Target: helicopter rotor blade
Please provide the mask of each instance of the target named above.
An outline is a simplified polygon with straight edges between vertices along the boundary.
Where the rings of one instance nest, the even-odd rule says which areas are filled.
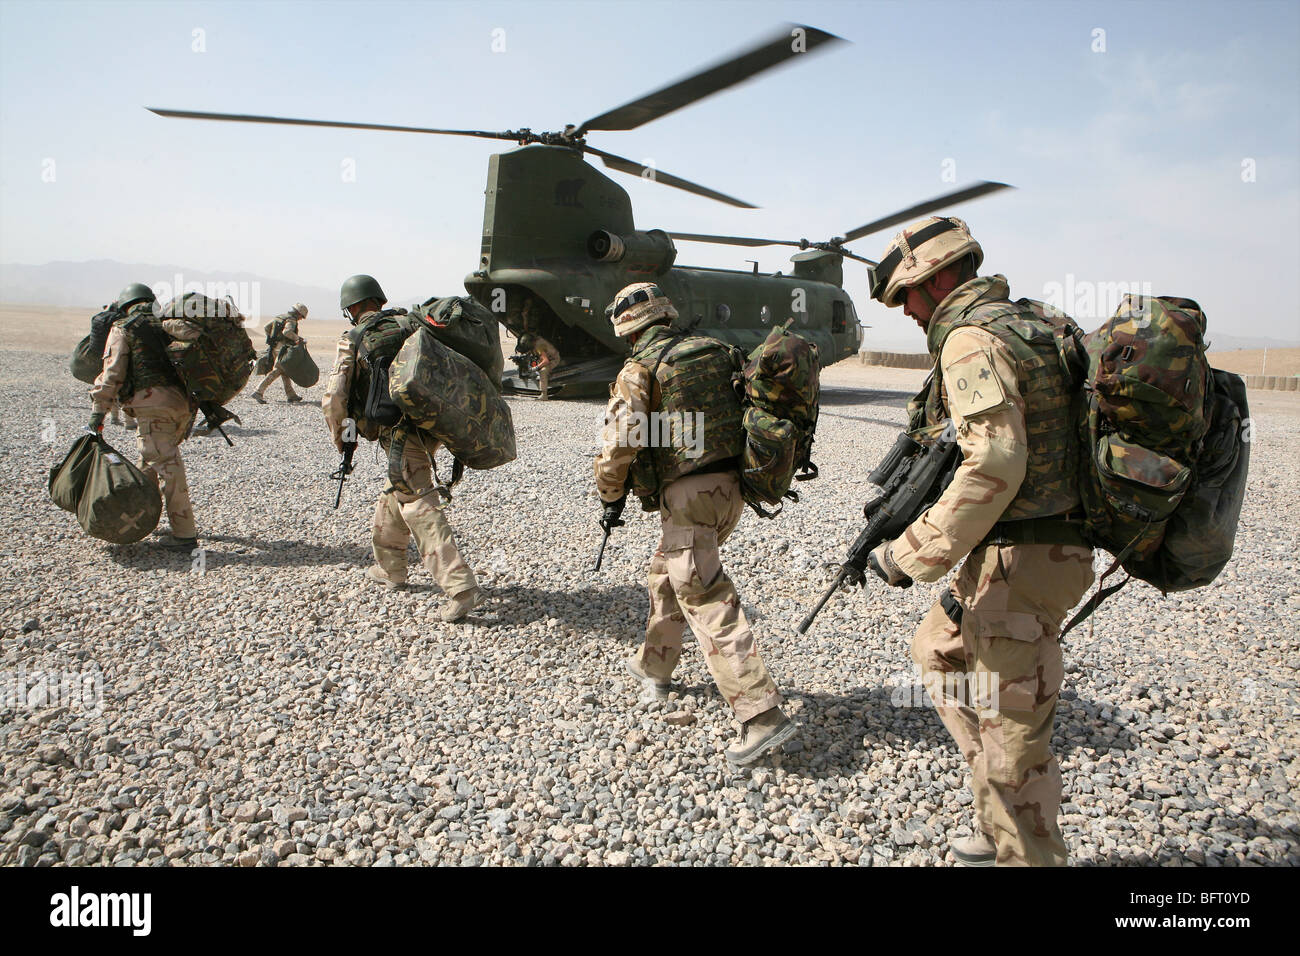
[[[773,245],[785,245],[798,247],[802,244],[797,241],[759,238],[671,232],[668,234],[675,240],[753,247]]]
[[[579,136],[589,130],[617,131],[636,128],[746,80],[755,75],[828,43],[845,42],[842,38],[812,27],[790,24],[776,35],[728,59],[635,100],[586,121],[577,131]],[[796,37],[795,30],[803,32]]]
[[[583,152],[599,156],[607,167],[721,202],[737,207],[751,209],[760,208],[749,203],[673,175],[657,168],[633,161],[583,144]]]
[[[155,108],[146,108],[151,112],[164,117],[267,124],[323,127],[465,136],[503,140],[516,140],[516,134],[505,132],[425,128],[404,126],[290,118],[175,110]]]
[[[1003,183],[982,181],[974,185],[942,195],[866,224],[846,233],[843,242],[850,242],[862,237],[914,219],[927,213],[962,202],[978,198],[996,191],[1015,188]]]

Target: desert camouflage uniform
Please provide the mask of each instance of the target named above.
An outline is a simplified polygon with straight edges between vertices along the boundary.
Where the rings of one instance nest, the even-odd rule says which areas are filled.
[[[188,396],[174,385],[158,385],[137,389],[133,394],[120,396],[119,392],[132,376],[131,343],[118,321],[112,328],[106,341],[103,369],[89,392],[95,412],[107,414],[119,400],[124,412],[138,421],[137,444],[143,471],[159,483],[172,534],[177,538],[194,538],[196,530],[184,465],[178,446],[188,437],[194,419],[195,407]],[[191,338],[197,335],[188,323],[168,320],[161,324],[173,338]],[[152,304],[144,303],[130,310],[126,316],[152,311]]]
[[[661,539],[651,561],[648,580],[650,607],[645,639],[636,661],[647,675],[661,682],[669,680],[680,657],[685,627],[689,624],[705,653],[705,661],[719,690],[742,723],[781,704],[780,695],[760,656],[733,583],[722,567],[718,549],[738,523],[745,507],[736,470],[687,475],[665,484],[660,495]],[[602,439],[602,449],[594,465],[598,493],[604,502],[616,501],[624,494],[630,468],[640,446],[619,442],[635,438],[639,431],[626,425],[633,414],[650,412],[657,404],[657,393],[652,404],[650,370],[635,361],[627,361],[612,388]]]
[[[558,351],[550,342],[539,335],[534,335],[534,351],[538,356],[538,360],[533,366],[539,373],[540,396],[542,400],[549,400],[549,383],[551,374],[561,363],[561,357]]]
[[[287,399],[297,398],[290,379],[281,367],[280,360],[287,346],[300,342],[301,338],[297,333],[298,321],[297,316],[291,313],[278,317],[282,322],[279,334],[269,346],[272,350],[274,363],[272,370],[262,380],[253,391],[257,395],[264,396],[267,388],[278,378],[282,378]]]
[[[475,575],[458,551],[451,527],[444,514],[445,503],[433,488],[432,456],[438,446],[429,439],[423,445],[418,433],[413,433],[406,445],[403,456],[403,475],[409,488],[426,494],[410,495],[394,490],[381,494],[377,502],[372,525],[372,549],[377,564],[391,582],[405,583],[407,576],[407,544],[413,534],[425,567],[445,593],[453,598],[477,586]],[[336,446],[342,452],[344,420],[349,417],[347,406],[357,354],[348,333],[344,333],[337,344],[335,364],[327,381],[322,401],[325,418]],[[390,444],[386,434],[378,440],[386,452]],[[367,320],[364,314],[358,320],[358,326]]]
[[[936,709],[970,765],[977,823],[996,846],[998,865],[1065,865],[1067,852],[1057,822],[1062,786],[1059,766],[1050,746],[1056,705],[1064,674],[1058,631],[1066,613],[1081,599],[1093,581],[1092,552],[1088,547],[1054,544],[983,545],[983,540],[1019,497],[1028,472],[1074,467],[1069,462],[1030,461],[1025,408],[1036,396],[1021,394],[1015,357],[997,336],[982,328],[964,325],[947,334],[938,363],[942,371],[943,410],[951,416],[964,460],[939,501],[917,520],[889,548],[889,558],[916,581],[936,581],[967,557],[950,588],[963,608],[961,628],[955,627],[937,601],[914,635],[911,655],[925,677],[954,673],[997,675],[998,708],[989,710],[987,700],[949,701]],[[990,304],[1005,307],[1009,289],[1001,276],[971,280],[952,292],[937,308],[930,327],[969,309]],[[991,685],[975,676],[974,687]]]

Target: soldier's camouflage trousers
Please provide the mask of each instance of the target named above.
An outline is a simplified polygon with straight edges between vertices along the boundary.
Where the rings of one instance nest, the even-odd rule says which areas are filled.
[[[285,392],[287,398],[292,398],[296,396],[291,380],[280,367],[277,359],[275,367],[262,380],[255,389],[255,394],[264,396],[267,388],[278,378],[282,378]]]
[[[192,414],[187,408],[183,410],[164,407],[136,407],[123,409],[128,415],[134,414],[138,421],[137,444],[143,471],[159,483],[172,534],[180,538],[195,537],[196,527],[191,504],[184,463],[180,455],[179,446],[186,436],[192,421]]]
[[[377,502],[372,527],[372,544],[376,563],[392,582],[404,583],[407,578],[407,546],[412,533],[424,565],[447,596],[454,597],[476,586],[475,575],[461,555],[454,540],[452,530],[443,512],[443,503],[437,492],[417,496],[391,491],[381,495]],[[403,475],[410,488],[420,492],[433,486],[431,459],[414,435],[406,445],[403,457]]]
[[[998,690],[996,710],[971,697],[958,701],[943,696],[935,701],[937,711],[971,768],[976,823],[996,845],[998,865],[1065,865],[1067,854],[1057,820],[1062,784],[1058,763],[1050,748],[1054,716],[1064,671],[1058,629],[1067,612],[1080,600],[1093,582],[1092,551],[1083,547],[1039,544],[976,548],[967,559],[951,588],[964,608],[960,632],[937,601],[913,636],[912,657],[923,676],[959,673],[970,675],[973,686]],[[940,678],[926,687],[943,686]]]
[[[742,722],[782,703],[780,695],[763,662],[731,579],[722,568],[718,549],[737,524],[745,508],[736,472],[689,475],[669,483],[661,492],[661,540],[651,560],[648,583],[651,604],[644,642],[637,659],[646,674],[664,682],[670,678],[681,653],[684,630],[689,623],[705,655],[706,664],[719,690]]]

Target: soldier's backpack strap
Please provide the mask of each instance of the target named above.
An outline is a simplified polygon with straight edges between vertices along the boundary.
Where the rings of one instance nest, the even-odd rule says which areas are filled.
[[[650,375],[648,400],[652,400],[653,392],[657,379],[657,371],[667,354],[689,333],[690,329],[683,329],[678,332],[660,351]],[[654,455],[650,453],[649,458],[653,474],[656,495],[662,494],[661,481],[657,462]]]

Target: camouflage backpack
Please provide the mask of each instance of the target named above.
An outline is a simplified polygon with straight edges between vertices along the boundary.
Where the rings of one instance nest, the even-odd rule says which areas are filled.
[[[512,415],[495,382],[466,356],[444,344],[426,324],[407,338],[392,362],[389,383],[391,398],[402,416],[389,447],[389,478],[393,488],[408,494],[419,494],[428,489],[410,489],[404,481],[402,463],[405,442],[413,432],[427,435],[446,446],[455,457],[451,485],[458,482],[463,466],[483,470],[506,464],[516,458],[516,443]],[[450,485],[441,488],[450,498]]]
[[[251,374],[257,356],[244,326],[244,318],[230,298],[216,300],[191,292],[173,299],[160,314],[164,329],[172,339],[167,346],[168,356],[193,399],[201,405],[211,403],[222,405],[234,398],[245,386]]]
[[[642,424],[646,444],[635,459],[628,476],[633,489],[647,509],[655,508],[663,486],[690,473],[738,467],[744,443],[741,405],[733,383],[740,366],[741,352],[713,338],[663,326],[649,329],[638,342],[631,358],[650,369],[652,391],[657,389],[660,397],[648,421]]]
[[[1084,338],[1089,360],[1083,407],[1078,425],[1082,455],[1079,489],[1089,540],[1115,555],[1115,561],[1103,575],[1097,591],[1062,631],[1063,635],[1127,582],[1106,586],[1105,580],[1118,567],[1167,593],[1201,587],[1211,582],[1229,561],[1245,491],[1249,452],[1245,427],[1249,412],[1241,377],[1210,368],[1206,356],[1204,313],[1192,299],[1129,295],[1110,320]]]
[[[741,456],[741,484],[745,500],[760,515],[771,519],[782,510],[768,511],[762,505],[783,505],[783,499],[798,500],[798,494],[790,489],[792,480],[809,480],[819,476],[810,456],[819,410],[819,359],[817,346],[790,330],[790,322],[773,329],[765,341],[752,351],[743,370],[744,400],[744,449]]]
[[[483,371],[499,390],[504,366],[504,357],[501,349],[499,325],[492,313],[472,298],[454,296],[442,298],[434,297],[411,309],[412,316],[422,320],[437,339],[455,351],[468,358]]]
[[[401,420],[401,411],[392,401],[389,385],[389,368],[404,343],[418,326],[415,320],[403,309],[389,309],[367,315],[348,335],[356,351],[356,363],[348,399],[347,414],[356,422],[358,433],[367,440],[376,441],[383,430],[395,427]]]

